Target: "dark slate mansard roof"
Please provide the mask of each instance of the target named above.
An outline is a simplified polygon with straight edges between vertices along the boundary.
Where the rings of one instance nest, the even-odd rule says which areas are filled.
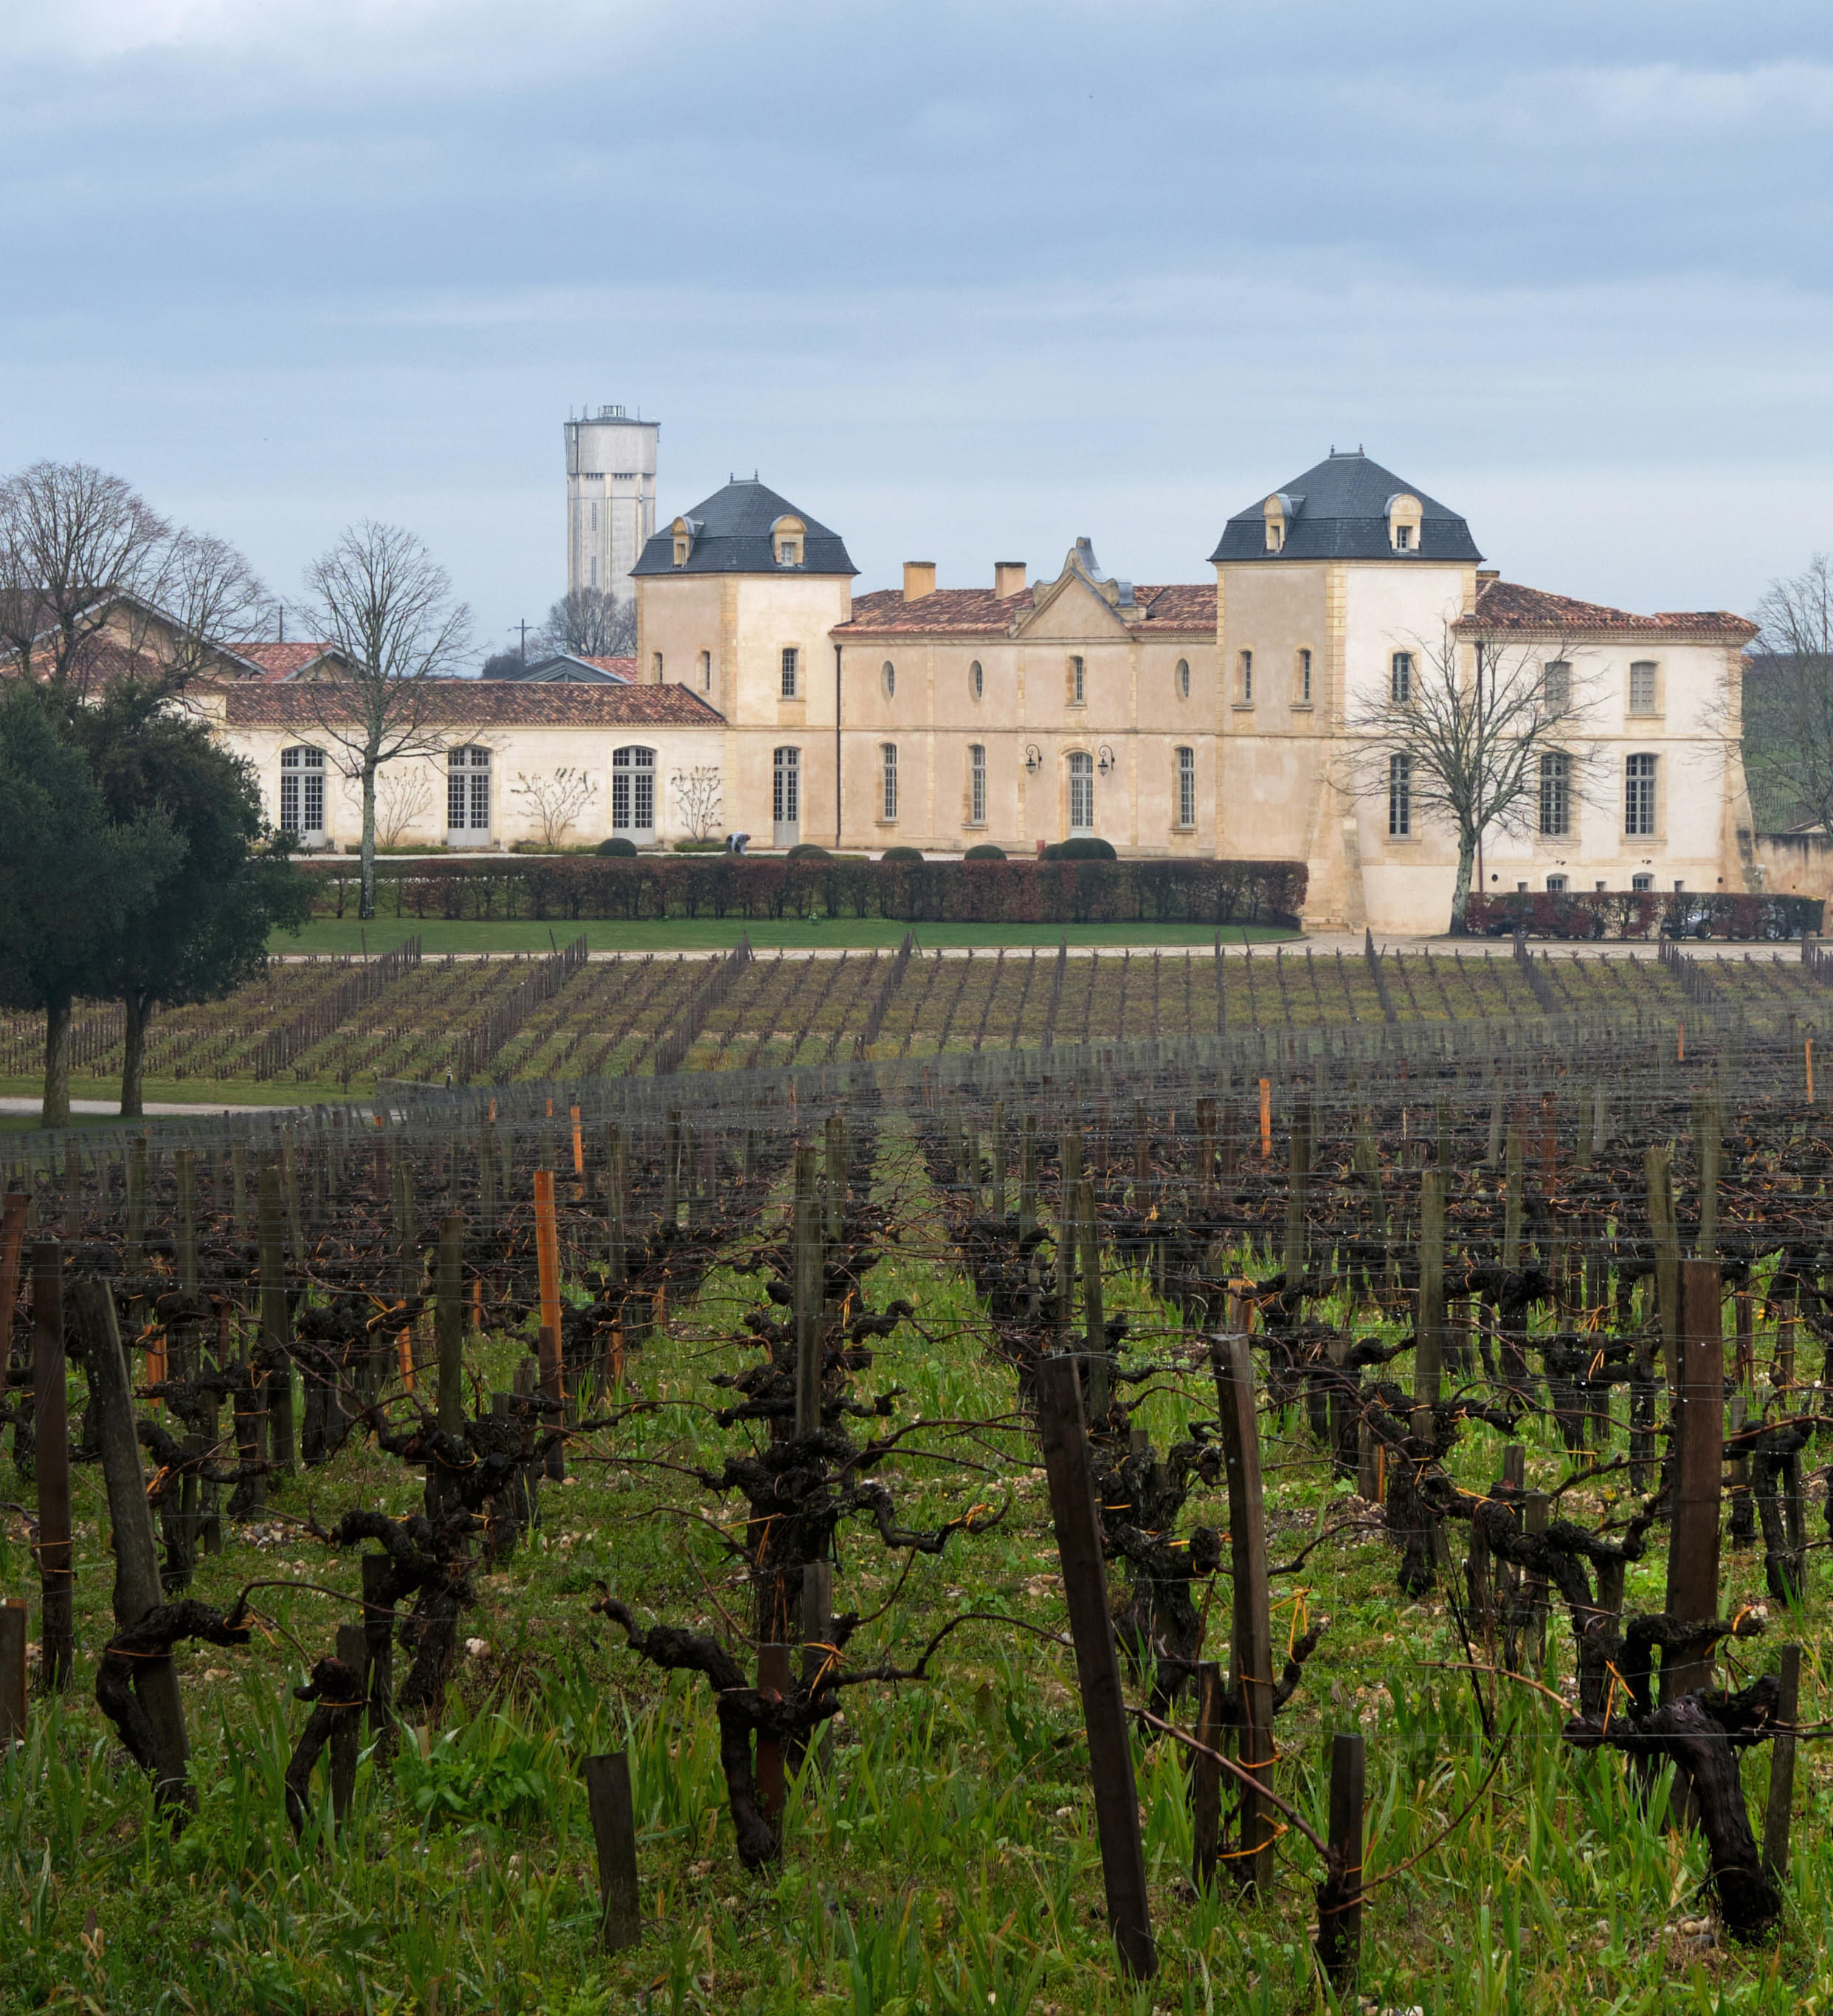
[[[637,576],[714,573],[762,573],[854,576],[856,573],[840,537],[754,479],[734,481],[682,515],[697,527],[688,559],[681,568],[675,566],[672,520],[647,541],[632,574]],[[785,516],[798,518],[805,527],[802,563],[795,567],[779,566],[771,535],[773,524]]]
[[[1417,556],[1427,560],[1478,561],[1482,557],[1462,517],[1359,452],[1333,454],[1301,475],[1277,488],[1296,509],[1287,520],[1284,547],[1270,553],[1266,545],[1264,508],[1268,492],[1230,519],[1211,560],[1308,561],[1397,558],[1390,543],[1387,513],[1389,499],[1399,493],[1417,497],[1423,509]]]

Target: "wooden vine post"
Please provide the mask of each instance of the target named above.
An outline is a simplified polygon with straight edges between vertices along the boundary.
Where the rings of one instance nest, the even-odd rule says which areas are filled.
[[[34,1246],[32,1312],[34,1421],[38,1521],[37,1546],[41,1592],[41,1664],[46,1690],[61,1691],[68,1685],[74,1653],[69,1454],[63,1327],[63,1248],[57,1241],[41,1241]]]
[[[1044,1359],[1038,1370],[1039,1431],[1062,1572],[1087,1737],[1109,1925],[1125,1968],[1136,1979],[1151,1978],[1157,1971],[1136,1794],[1118,1654],[1109,1608],[1100,1524],[1093,1485],[1079,1381],[1073,1358],[1058,1353]]]
[[[28,1715],[27,1658],[28,1615],[25,1600],[9,1597],[0,1604],[0,1754],[13,1743],[23,1743],[27,1733]]]
[[[561,1356],[561,1306],[558,1239],[553,1170],[537,1168],[533,1176],[540,1312],[539,1353],[542,1392],[547,1404],[546,1424],[550,1428],[560,1426],[564,1395]],[[544,1474],[552,1480],[563,1480],[565,1474],[564,1443],[557,1438],[548,1452]]]
[[[1791,1643],[1781,1648],[1775,1720],[1782,1731],[1771,1743],[1770,1779],[1765,1822],[1763,1858],[1765,1871],[1778,1888],[1786,1878],[1797,1738],[1794,1732],[1798,1714],[1801,1647]]]
[[[1248,1339],[1240,1334],[1212,1340],[1211,1348],[1226,1467],[1233,1608],[1232,1645],[1233,1682],[1240,1723],[1241,1762],[1250,1776],[1270,1787],[1274,1751],[1273,1736],[1273,1665],[1269,1592],[1254,1376]],[[1240,1838],[1233,1867],[1244,1888],[1257,1889],[1270,1881],[1275,1830],[1271,1808],[1244,1784],[1240,1811]]]
[[[641,1937],[636,1832],[628,1752],[618,1751],[587,1757],[584,1766],[589,1816],[594,1836],[601,1900],[601,1938],[607,1949],[615,1951],[638,1944]]]
[[[282,1188],[279,1169],[270,1162],[260,1171],[258,1199],[258,1285],[264,1398],[267,1411],[270,1460],[277,1476],[290,1475],[294,1463],[294,1427],[289,1327],[284,1277]]]
[[[1724,1416],[1721,1285],[1719,1266],[1711,1260],[1694,1259],[1681,1265],[1679,1377],[1673,1398],[1673,1480],[1666,1609],[1677,1619],[1709,1622],[1716,1617],[1720,1583],[1720,1510]],[[1660,1673],[1660,1698],[1664,1705],[1710,1682],[1710,1643],[1695,1643],[1665,1650]]]
[[[1318,1888],[1320,1917],[1316,1946],[1320,1961],[1333,1988],[1341,1995],[1353,1985],[1359,1963],[1361,1926],[1361,1889],[1366,1740],[1360,1733],[1336,1733],[1331,1741],[1326,1881]]]

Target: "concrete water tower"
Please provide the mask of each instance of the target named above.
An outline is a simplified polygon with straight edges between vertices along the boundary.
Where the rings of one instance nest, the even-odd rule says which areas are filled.
[[[603,405],[593,414],[564,423],[567,484],[567,585],[569,592],[595,587],[628,599],[634,591],[628,575],[654,530],[659,423],[629,416],[622,405]]]

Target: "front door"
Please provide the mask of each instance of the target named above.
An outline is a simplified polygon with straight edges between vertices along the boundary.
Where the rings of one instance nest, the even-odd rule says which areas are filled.
[[[775,751],[773,769],[773,845],[781,850],[794,845],[800,842],[800,801],[799,748],[785,746]]]
[[[488,847],[491,826],[491,751],[483,745],[451,748],[448,752],[448,801],[447,844],[463,848]]]
[[[614,835],[628,838],[639,847],[653,844],[655,837],[655,752],[649,748],[633,746],[619,748],[614,752],[612,771],[612,830]]]

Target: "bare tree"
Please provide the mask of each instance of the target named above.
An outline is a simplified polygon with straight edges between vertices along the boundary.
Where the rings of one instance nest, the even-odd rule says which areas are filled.
[[[545,846],[552,848],[560,846],[580,815],[597,795],[598,784],[582,769],[563,765],[550,773],[518,774],[511,794],[525,801]]]
[[[1755,794],[1784,825],[1816,825],[1833,833],[1833,560],[1820,553],[1798,576],[1773,581],[1755,613],[1762,628],[1743,676],[1741,736],[1747,778]]]
[[[633,600],[595,587],[571,591],[553,604],[544,624],[529,641],[542,653],[564,652],[585,657],[621,657],[632,656],[636,649],[636,611]]]
[[[707,840],[720,818],[722,805],[721,770],[715,765],[698,765],[673,772],[670,781],[683,822],[695,840]]]
[[[392,848],[399,845],[407,833],[432,805],[434,793],[434,774],[430,765],[424,759],[416,759],[379,774],[376,782],[376,825],[380,844]]]
[[[232,646],[264,631],[272,604],[245,560],[225,540],[172,526],[122,479],[87,465],[39,462],[0,484],[0,653],[16,667],[79,699],[119,669],[163,693],[178,691],[192,677],[221,664],[223,646]]]
[[[1503,648],[1493,635],[1476,635],[1468,651],[1463,636],[1447,624],[1435,643],[1413,639],[1416,650],[1395,655],[1386,686],[1352,711],[1348,724],[1357,740],[1344,760],[1356,794],[1386,797],[1392,819],[1411,832],[1422,819],[1444,821],[1456,835],[1459,857],[1448,929],[1453,936],[1467,935],[1466,911],[1478,847],[1489,830],[1518,835],[1558,812],[1562,823],[1582,796],[1596,752],[1571,744],[1586,728],[1589,711],[1564,649],[1551,639]]]
[[[441,683],[452,672],[465,650],[470,625],[468,608],[455,599],[449,578],[415,534],[368,520],[350,529],[306,571],[306,614],[315,635],[337,647],[315,679],[301,686],[319,728],[335,746],[337,762],[360,786],[362,808],[360,916],[373,917],[377,775],[385,765],[403,757],[430,757],[443,746],[450,704]]]

